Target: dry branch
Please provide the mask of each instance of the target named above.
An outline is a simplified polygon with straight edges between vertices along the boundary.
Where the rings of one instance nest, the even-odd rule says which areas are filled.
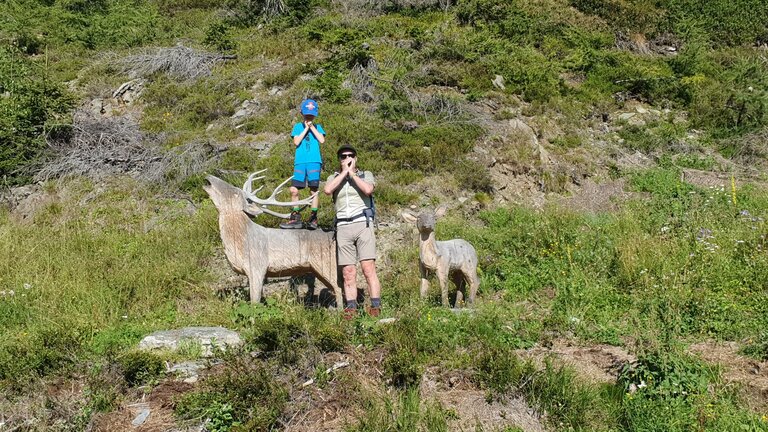
[[[224,55],[197,50],[178,44],[177,46],[168,48],[160,48],[124,58],[119,63],[121,70],[131,76],[140,76],[145,77],[160,73],[164,73],[185,80],[194,80],[211,75],[213,67],[219,62],[237,58],[232,55]]]

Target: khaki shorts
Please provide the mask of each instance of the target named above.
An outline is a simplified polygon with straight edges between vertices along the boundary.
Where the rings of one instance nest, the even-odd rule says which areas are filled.
[[[359,261],[376,259],[376,249],[373,222],[371,221],[370,226],[366,228],[366,223],[364,219],[361,221],[338,226],[336,235],[338,266],[354,265]]]

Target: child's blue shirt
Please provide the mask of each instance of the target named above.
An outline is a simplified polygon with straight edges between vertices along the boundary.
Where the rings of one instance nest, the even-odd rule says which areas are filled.
[[[299,145],[296,147],[294,164],[311,163],[322,163],[322,159],[320,149],[320,143],[312,132],[310,130]],[[291,135],[291,137],[295,137],[301,135],[305,128],[304,123],[298,123],[294,125]],[[320,124],[315,124],[316,130],[323,135],[327,135]]]

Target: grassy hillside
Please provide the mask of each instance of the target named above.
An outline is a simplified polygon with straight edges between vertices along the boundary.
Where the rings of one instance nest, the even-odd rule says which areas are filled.
[[[768,430],[768,375],[768,265],[766,163],[768,4],[758,0],[721,1],[539,0],[535,1],[431,0],[229,0],[11,0],[0,19],[0,165],[6,205],[0,215],[0,430],[118,430],[130,402],[163,400],[164,429],[207,423],[208,430],[528,430],[695,431]],[[344,142],[355,145],[366,168],[376,173],[383,253],[378,261],[386,316],[399,319],[384,326],[365,316],[346,323],[335,310],[309,308],[288,292],[253,307],[232,284],[221,250],[215,209],[200,187],[209,172],[239,185],[253,169],[267,168],[269,186],[290,175],[293,161],[287,133],[305,96],[320,101],[319,121],[329,133],[323,148],[326,175],[336,166],[335,148]],[[425,303],[418,298],[417,237],[398,217],[402,209],[433,207],[448,203],[450,216],[438,224],[437,239],[464,237],[478,249],[482,283],[474,311],[456,314],[440,307],[436,288]],[[241,331],[247,343],[194,385],[173,384],[162,363],[195,358],[197,351],[158,355],[135,352],[136,343],[151,331],[189,325],[220,325]],[[581,363],[564,360],[562,344],[604,354],[615,347],[631,359],[602,367],[607,378],[595,379]],[[532,407],[531,422],[472,414],[447,395],[477,395],[483,407]],[[618,184],[612,204],[586,211],[562,197],[578,198],[590,183],[599,185],[594,199]],[[737,347],[718,365],[691,347],[719,343]],[[733,379],[737,362],[759,365],[746,379]],[[119,101],[112,94],[129,80],[137,91]],[[40,203],[28,214],[21,194],[29,189]],[[321,225],[331,224],[330,200],[322,198]],[[335,412],[334,423],[312,409],[319,404]],[[351,363],[350,368],[326,373],[340,358]],[[259,222],[273,227],[278,221],[263,216]]]

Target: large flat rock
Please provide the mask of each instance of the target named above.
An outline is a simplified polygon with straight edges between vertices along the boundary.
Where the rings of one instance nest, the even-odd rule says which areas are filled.
[[[214,346],[223,350],[241,345],[242,341],[238,333],[234,331],[221,327],[187,327],[179,329],[157,331],[143,338],[139,344],[139,349],[144,350],[148,350],[165,349],[175,351],[182,347],[189,347],[189,344],[198,343],[202,349],[202,356],[209,357],[213,355]]]

